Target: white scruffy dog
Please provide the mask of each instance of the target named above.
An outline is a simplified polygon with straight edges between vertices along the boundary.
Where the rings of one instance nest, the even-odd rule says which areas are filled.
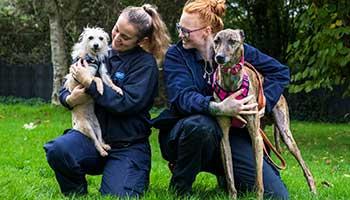
[[[108,54],[108,49],[109,35],[101,28],[93,28],[85,27],[79,38],[79,42],[74,45],[72,55],[73,62],[77,62],[79,59],[88,61],[88,69],[91,75],[95,76],[98,71],[101,77],[102,78],[94,77],[94,79],[98,91],[102,96],[103,92],[103,82],[121,95],[123,95],[122,89],[115,85],[114,85],[108,74],[106,67],[104,63],[105,58]],[[108,156],[107,152],[111,147],[103,142],[100,125],[94,112],[94,103],[92,97],[86,102],[74,107],[72,111],[72,118],[73,128],[79,131],[92,139],[101,156]],[[71,92],[76,87],[80,85],[73,77],[71,73],[66,76],[65,87]]]
[[[74,45],[73,48],[72,57],[73,61],[77,61],[81,58],[86,60],[89,64],[97,69],[91,71],[93,76],[95,75],[97,71],[98,71],[104,83],[105,83],[117,92],[122,95],[123,94],[122,90],[118,87],[114,85],[109,76],[104,62],[105,58],[108,54],[108,48],[109,36],[103,29],[98,27],[93,28],[85,27],[79,38],[79,42]],[[97,78],[97,87],[100,93],[103,94],[103,89],[102,84]]]

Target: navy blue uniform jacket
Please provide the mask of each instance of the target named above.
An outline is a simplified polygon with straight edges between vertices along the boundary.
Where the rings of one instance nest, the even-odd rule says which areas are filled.
[[[97,92],[96,83],[93,81],[89,88],[85,92],[92,96],[95,102],[95,112],[100,123],[104,140],[108,144],[123,142],[129,142],[131,143],[147,139],[151,132],[151,127],[149,110],[151,109],[155,97],[158,91],[158,70],[156,62],[153,56],[145,51],[139,46],[125,52],[120,52],[110,49],[106,64],[108,71],[114,83],[118,86],[122,88],[124,95],[121,96],[104,83],[104,92],[102,96]],[[71,93],[63,87],[60,92],[60,100],[63,105],[69,108],[66,102],[66,97]]]
[[[203,78],[204,70],[204,61],[197,50],[193,49],[184,49],[180,40],[176,45],[172,45],[167,52],[164,63],[164,74],[166,85],[170,111],[167,110],[154,120],[154,127],[161,128],[164,119],[176,118],[176,116],[186,116],[194,114],[209,114],[209,102],[214,99],[212,97],[213,92],[210,84]],[[266,99],[266,112],[269,113],[272,109],[279,99],[286,85],[289,85],[290,77],[289,69],[287,66],[283,65],[275,59],[261,52],[257,49],[247,44],[244,44],[244,57],[246,61],[250,63],[264,76],[264,82],[263,86]]]

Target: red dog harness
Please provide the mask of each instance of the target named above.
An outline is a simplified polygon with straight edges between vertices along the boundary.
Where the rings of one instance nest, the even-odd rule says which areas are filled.
[[[219,67],[214,71],[212,87],[215,93],[221,101],[222,101],[229,96],[235,92],[239,90],[243,90],[241,95],[237,96],[236,99],[239,100],[243,98],[248,96],[249,90],[249,77],[246,72],[243,75],[242,83],[239,89],[235,91],[227,91],[222,88],[218,83],[216,79],[217,74]],[[263,147],[264,152],[267,157],[276,168],[281,169],[286,169],[286,163],[281,155],[274,147],[268,139],[268,138],[261,128],[259,130],[264,142],[264,149]],[[223,69],[223,72],[227,73],[231,73],[232,75],[236,75],[242,68],[244,64],[244,58],[242,57],[239,63],[232,67]],[[259,86],[260,88],[258,98],[259,110],[265,107],[265,98],[263,94],[261,81],[259,78]],[[231,121],[231,126],[234,127],[241,128],[245,127],[245,123],[238,119],[233,117]],[[266,147],[266,145],[274,152],[280,161],[282,165],[277,165],[272,159],[269,154],[269,152]],[[257,75],[255,68],[248,63],[246,63],[248,67],[254,71]]]
[[[212,84],[212,87],[215,93],[222,102],[223,100],[237,91],[242,90],[242,94],[236,97],[237,100],[243,99],[243,98],[248,96],[249,88],[249,77],[245,72],[243,75],[242,83],[240,87],[240,88],[235,91],[228,91],[222,88],[218,83],[216,79],[217,73],[218,69],[219,70],[219,66],[215,71],[213,76],[214,80]],[[242,56],[239,63],[232,67],[223,69],[223,72],[227,73],[231,73],[232,75],[236,75],[242,68],[244,64],[244,57]],[[233,117],[231,121],[231,126],[239,128],[243,128],[246,124],[240,120],[234,117]]]

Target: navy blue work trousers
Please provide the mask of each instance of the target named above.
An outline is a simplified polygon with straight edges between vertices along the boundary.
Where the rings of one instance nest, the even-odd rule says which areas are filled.
[[[88,192],[87,187],[86,174],[93,175],[103,174],[100,190],[102,195],[113,195],[123,197],[140,196],[148,188],[151,165],[151,153],[150,146],[148,141],[129,145],[128,147],[113,148],[109,151],[107,157],[101,157],[99,153],[90,139],[76,130],[70,130],[65,134],[45,144],[44,147],[49,165],[53,169],[62,193],[66,195],[75,194],[85,194]]]
[[[170,188],[175,189],[179,193],[187,193],[191,191],[193,183],[198,173],[202,171],[208,172],[214,174],[218,177],[224,177],[224,173],[220,151],[220,142],[222,133],[216,120],[212,117],[204,115],[193,115],[182,119],[176,123],[174,127],[169,131],[161,131],[159,138],[160,145],[163,157],[167,160],[174,164],[173,172],[170,183]],[[253,191],[255,182],[255,160],[250,137],[247,129],[237,129],[231,128],[230,133],[230,142],[232,151],[234,176],[236,188],[240,194],[249,191]],[[263,179],[265,192],[264,195],[267,198],[282,199],[288,199],[288,192],[280,177],[278,170],[264,158],[263,167]]]

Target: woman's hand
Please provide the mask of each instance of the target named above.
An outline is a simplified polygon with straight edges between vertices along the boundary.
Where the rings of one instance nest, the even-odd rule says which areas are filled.
[[[243,115],[256,114],[258,113],[257,109],[254,109],[259,105],[256,103],[246,104],[255,96],[251,95],[246,97],[240,100],[237,100],[236,97],[242,94],[242,90],[239,90],[228,97],[221,102],[210,102],[209,107],[210,113],[214,115],[215,116],[221,116],[236,117],[239,115]]]
[[[93,79],[88,69],[88,64],[85,60],[79,59],[75,64],[71,65],[70,72],[71,73],[72,73],[73,78],[81,84],[86,88],[88,88],[90,85]]]
[[[66,100],[67,104],[71,107],[75,107],[76,106],[84,103],[88,101],[90,97],[89,95],[85,93],[85,89],[82,85],[78,85],[78,86],[74,88],[70,95],[67,96]]]

